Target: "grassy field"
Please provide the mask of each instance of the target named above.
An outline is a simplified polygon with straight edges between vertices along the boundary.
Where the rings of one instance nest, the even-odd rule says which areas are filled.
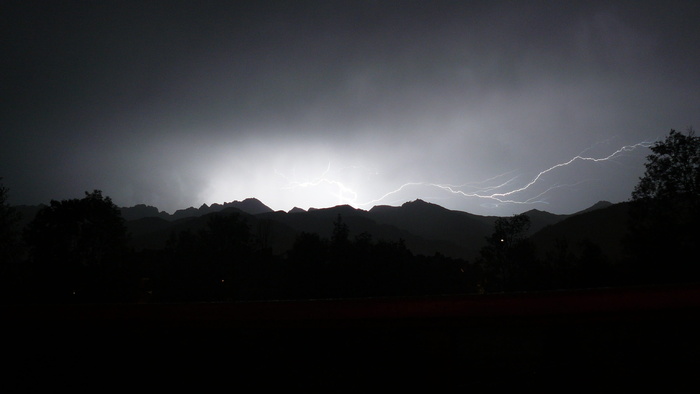
[[[11,365],[3,370],[11,382],[30,385],[47,384],[59,387],[139,387],[150,391],[189,387],[199,390],[216,387],[241,388],[249,391],[267,388],[341,391],[412,389],[461,389],[479,392],[523,388],[558,391],[626,392],[642,388],[676,392],[693,389],[700,351],[700,286],[582,290],[578,291],[396,299],[318,300],[237,303],[93,305],[31,305],[2,307],[5,335],[4,357]]]

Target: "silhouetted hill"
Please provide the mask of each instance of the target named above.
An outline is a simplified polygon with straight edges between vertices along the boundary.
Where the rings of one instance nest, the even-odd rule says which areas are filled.
[[[572,215],[575,215],[588,212],[595,211],[595,210],[607,208],[613,205],[611,202],[605,201],[599,201],[587,209],[585,209],[577,212]]]
[[[222,204],[215,203],[211,205],[203,204],[198,208],[191,207],[178,210],[171,215],[164,211],[160,211],[155,207],[141,204],[131,207],[124,207],[120,208],[123,217],[127,220],[134,220],[147,217],[157,217],[169,220],[176,220],[191,217],[203,216],[207,214],[221,211],[228,208],[235,208],[252,215],[270,212],[274,211],[256,198],[248,198],[241,201],[225,202]]]
[[[236,212],[244,216],[253,234],[275,253],[282,254],[291,248],[297,236],[302,232],[315,233],[325,238],[330,238],[333,230],[333,222],[340,216],[349,229],[351,239],[363,233],[371,235],[373,239],[391,242],[403,240],[407,248],[415,254],[433,255],[437,253],[450,257],[464,258],[473,262],[485,242],[485,238],[493,232],[493,225],[498,216],[483,216],[447,209],[441,206],[418,199],[399,206],[376,206],[368,211],[343,205],[327,208],[311,208],[307,211],[300,208],[294,208],[288,212],[274,211],[257,199],[249,198],[244,200],[180,209],[172,214],[144,204],[120,208],[131,237],[131,245],[136,248],[163,248],[170,236],[184,230],[195,231],[206,226],[208,215]],[[559,215],[535,209],[525,212],[531,219],[530,232],[539,245],[539,250],[544,250],[552,246],[556,237],[566,237],[575,243],[587,238],[607,249],[611,249],[610,255],[615,256],[621,254],[618,242],[625,225],[625,212],[617,212],[614,208],[617,204],[601,201],[588,208],[571,215]],[[21,214],[20,226],[25,227],[44,205],[28,206],[14,206]]]
[[[564,215],[554,214],[544,211],[535,209],[524,212],[530,219],[530,223],[531,223],[529,231],[530,235],[534,234],[543,228],[558,222],[566,218],[571,215]]]
[[[426,239],[437,240],[448,243],[452,247],[445,250],[444,254],[456,257],[462,257],[472,260],[477,257],[480,249],[486,244],[485,238],[492,233],[497,216],[482,216],[460,211],[449,210],[436,204],[429,203],[419,199],[415,201],[405,203],[401,207],[377,206],[370,210],[371,217],[381,223],[389,224],[404,229]],[[534,209],[523,213],[530,217],[531,224],[529,232],[532,235],[543,229],[573,215],[554,214]],[[590,212],[610,205],[599,202],[599,203],[581,212]]]
[[[215,212],[218,212],[228,208],[236,208],[243,212],[253,215],[274,211],[256,198],[248,198],[241,201],[225,202],[222,204],[215,203],[210,206],[203,204],[198,210],[192,207],[182,210],[175,211],[172,216],[173,220],[181,219],[186,217],[199,216]]]
[[[177,234],[182,231],[189,230],[195,231],[205,227],[206,221],[203,216],[197,216],[174,220],[170,220],[154,217],[147,217],[125,222],[130,238],[130,244],[137,250],[144,249],[161,249],[165,247],[168,239],[171,234]]]
[[[159,218],[142,218],[125,222],[130,235],[130,243],[136,250],[147,249],[161,249],[165,247],[169,238],[184,231],[195,233],[205,228],[212,215],[237,214],[246,222],[253,237],[266,243],[265,247],[270,247],[275,254],[282,254],[291,248],[298,231],[286,225],[283,220],[279,220],[280,215],[287,216],[285,212],[270,212],[256,215],[252,215],[237,208],[230,207],[218,211],[196,216],[191,216],[173,220],[167,220]]]
[[[448,256],[455,257],[473,258],[484,243],[484,237],[492,231],[495,218],[473,215],[465,212],[449,210],[438,205],[419,200],[404,203],[401,207],[381,206],[374,207],[370,211],[371,216],[379,223],[397,227],[428,240],[440,241],[444,250],[435,250]]]
[[[203,228],[211,214],[236,212],[244,217],[253,235],[264,242],[274,253],[283,254],[292,248],[295,238],[302,232],[319,234],[323,238],[330,238],[336,221],[339,216],[348,227],[351,240],[363,233],[371,235],[372,239],[393,242],[403,240],[407,248],[415,254],[432,255],[439,253],[448,257],[461,258],[474,261],[488,236],[492,233],[496,216],[483,216],[447,209],[439,205],[419,200],[408,202],[400,206],[376,206],[368,211],[344,205],[327,208],[293,209],[288,212],[273,211],[257,200],[249,199],[242,202],[216,204],[178,211],[179,219],[173,219],[177,215],[172,215],[168,220],[155,217],[127,221],[132,236],[132,245],[137,248],[162,248],[172,232]],[[544,211],[530,210],[525,213],[531,218],[531,234],[536,233],[573,216],[552,214]],[[587,218],[587,214],[606,209],[607,204],[600,203],[577,214]],[[620,226],[613,226],[608,229],[613,231]],[[606,231],[598,231],[600,236]],[[548,246],[553,243],[544,243]]]
[[[340,216],[349,229],[351,239],[363,233],[371,235],[373,239],[394,242],[401,240],[414,254],[433,255],[437,253],[450,257],[464,258],[473,262],[485,242],[485,238],[492,233],[496,216],[483,216],[447,209],[441,206],[418,199],[399,206],[376,206],[368,211],[345,205],[327,208],[312,208],[307,211],[296,207],[288,212],[274,211],[256,198],[182,209],[171,214],[143,204],[121,208],[131,239],[131,245],[136,248],[163,248],[170,236],[184,230],[195,231],[206,226],[209,215],[235,212],[243,216],[248,224],[252,234],[277,254],[283,254],[291,248],[295,239],[301,232],[316,233],[325,238],[331,238],[334,222]],[[626,224],[626,206],[602,201],[586,209],[570,215],[559,215],[534,209],[526,212],[531,221],[530,231],[541,252],[553,247],[556,238],[566,237],[573,245],[586,239],[599,244],[612,257],[621,255],[620,240]],[[22,226],[26,225],[42,206],[15,206],[22,215]]]
[[[151,247],[153,248],[165,246],[164,239],[163,242],[150,240],[153,238],[157,239],[162,238],[161,234],[169,234],[172,227],[172,222],[163,218],[155,217],[144,217],[133,220],[126,221],[127,230],[130,235],[130,239],[131,245],[138,249],[147,248]]]
[[[341,205],[336,207],[316,209],[311,209],[308,211],[296,211],[293,213],[275,213],[274,218],[299,232],[316,233],[326,238],[330,238],[333,228],[333,222],[337,220],[339,214],[344,222],[348,225],[351,237],[363,231],[372,225],[367,217],[367,212],[363,210],[354,208],[348,205]],[[261,216],[263,217],[270,218],[270,214]]]
[[[122,216],[126,221],[132,220],[136,220],[142,218],[155,218],[170,219],[170,215],[164,211],[159,211],[157,207],[145,205],[146,204],[139,204],[132,207],[121,207],[120,210]]]
[[[531,223],[529,234],[532,235],[546,227],[552,225],[575,215],[591,212],[609,207],[614,204],[607,201],[599,201],[590,207],[572,214],[555,214],[545,211],[534,209],[524,212],[530,219]]]
[[[146,217],[128,221],[127,225],[132,237],[132,245],[137,248],[162,248],[170,235],[188,229],[193,231],[206,225],[207,217],[212,214],[236,212],[243,215],[253,235],[260,239],[276,253],[282,254],[291,248],[297,236],[302,232],[319,234],[323,238],[331,238],[335,221],[340,217],[348,227],[351,240],[363,233],[371,235],[373,239],[391,242],[403,240],[407,248],[415,254],[433,255],[439,253],[449,257],[462,258],[472,261],[478,256],[479,251],[485,244],[485,238],[492,233],[496,216],[483,216],[447,209],[439,205],[419,200],[408,202],[398,207],[388,206],[377,206],[367,211],[346,205],[308,210],[293,209],[288,212],[274,211],[255,199],[248,199],[242,202],[227,203],[180,210],[166,219],[162,217]],[[531,221],[531,233],[536,233],[568,218],[573,215],[557,215],[537,210],[525,211]],[[143,206],[141,211],[155,214],[157,210]],[[588,213],[605,208],[591,208],[581,212]]]
[[[349,227],[349,238],[353,239],[363,233],[371,235],[372,239],[391,242],[404,241],[409,250],[416,254],[432,255],[438,252],[455,257],[465,256],[465,248],[461,247],[443,239],[432,237],[427,238],[413,232],[408,229],[378,220],[372,212],[354,208],[346,205],[336,206],[336,207],[317,209],[311,209],[306,212],[296,211],[285,214],[278,212],[259,216],[280,222],[293,229],[298,233],[304,232],[311,233],[316,233],[325,238],[330,238],[334,227],[333,223],[337,220],[339,215],[344,223]]]
[[[531,237],[541,255],[554,249],[557,240],[565,241],[573,252],[580,247],[585,240],[600,246],[605,255],[614,260],[624,257],[622,240],[627,230],[627,223],[629,203],[624,202],[615,204],[607,203],[599,203],[588,209],[572,215],[556,223],[543,228]],[[597,205],[598,209],[591,209]]]

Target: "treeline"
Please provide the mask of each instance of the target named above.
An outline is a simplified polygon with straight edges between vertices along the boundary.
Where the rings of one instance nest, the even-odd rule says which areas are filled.
[[[400,240],[393,242],[372,240],[371,235],[363,233],[351,239],[349,230],[340,216],[333,224],[333,235],[329,240],[314,233],[300,233],[289,251],[283,255],[274,255],[254,237],[243,217],[236,214],[211,215],[205,229],[196,233],[185,231],[172,236],[164,250],[144,251],[139,254],[142,266],[149,266],[148,278],[152,278],[152,300],[171,302],[198,300],[219,301],[271,299],[300,299],[403,296],[465,292],[470,288],[469,277],[463,269],[469,265],[464,261],[444,258],[439,256],[428,258],[413,255]]]
[[[289,252],[277,256],[256,236],[242,214],[210,214],[206,226],[200,230],[188,230],[172,233],[164,249],[134,250],[129,248],[127,229],[118,208],[97,190],[81,199],[55,201],[39,211],[34,219],[21,231],[8,238],[2,269],[2,302],[72,303],[77,302],[226,302],[244,300],[260,300],[408,296],[477,292],[475,265],[463,260],[447,258],[438,254],[429,257],[413,255],[401,241],[374,240],[371,234],[363,233],[351,238],[349,229],[340,215],[332,224],[334,232],[329,240],[313,233],[300,233]]]
[[[670,253],[677,261],[654,265],[641,255],[650,247],[630,242],[631,249],[643,252],[626,261],[613,261],[594,243],[586,241],[579,245],[569,245],[565,239],[559,240],[551,251],[538,258],[535,245],[528,237],[529,218],[523,214],[498,219],[478,258],[473,261],[451,258],[438,254],[429,256],[413,254],[401,240],[380,240],[365,232],[350,237],[351,232],[341,215],[327,225],[333,229],[329,239],[314,233],[299,233],[292,247],[284,254],[274,254],[250,227],[245,215],[234,213],[210,214],[204,229],[173,232],[164,248],[135,251],[129,248],[129,235],[118,208],[97,190],[81,199],[55,201],[43,208],[21,232],[3,231],[2,303],[163,302],[167,303],[374,297],[398,297],[587,288],[696,280],[700,271],[691,258],[681,259],[677,250]],[[648,231],[635,242],[648,242]],[[6,218],[12,218],[11,209],[5,205]]]

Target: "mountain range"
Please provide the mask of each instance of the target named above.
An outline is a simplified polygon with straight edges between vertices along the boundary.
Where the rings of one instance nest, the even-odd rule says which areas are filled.
[[[132,246],[136,249],[158,249],[164,247],[171,234],[186,230],[196,231],[205,227],[209,216],[224,213],[236,213],[244,217],[253,235],[275,253],[282,254],[289,250],[300,232],[316,233],[325,238],[330,238],[336,221],[339,216],[349,229],[351,239],[362,233],[369,234],[375,240],[395,241],[402,240],[414,254],[433,255],[437,253],[454,258],[462,258],[473,261],[486,243],[486,237],[492,233],[497,216],[482,216],[449,209],[418,199],[399,206],[376,206],[368,210],[357,209],[348,205],[306,210],[295,208],[287,212],[273,210],[255,198],[183,209],[170,214],[151,206],[142,205],[120,208],[131,236]],[[531,220],[529,235],[541,253],[551,250],[559,240],[565,239],[569,245],[578,245],[587,240],[600,246],[609,257],[616,258],[622,255],[621,240],[625,232],[627,203],[613,204],[603,200],[586,209],[572,214],[555,214],[535,209],[524,212]]]

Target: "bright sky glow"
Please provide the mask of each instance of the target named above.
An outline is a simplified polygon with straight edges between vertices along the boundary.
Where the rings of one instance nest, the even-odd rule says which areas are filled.
[[[626,201],[643,172],[648,143],[664,137],[671,129],[682,130],[700,124],[700,75],[697,71],[700,36],[700,3],[693,1],[649,2],[642,1],[520,2],[427,2],[319,1],[282,3],[244,2],[63,2],[35,5],[30,1],[14,2],[4,7],[2,82],[0,173],[12,204],[36,204],[80,196],[96,188],[122,206],[146,204],[168,211],[254,197],[276,210],[319,208],[345,204],[368,210],[374,205],[397,205],[420,198],[448,208],[486,215],[508,215],[535,208],[557,213],[573,213],[600,201]]]

